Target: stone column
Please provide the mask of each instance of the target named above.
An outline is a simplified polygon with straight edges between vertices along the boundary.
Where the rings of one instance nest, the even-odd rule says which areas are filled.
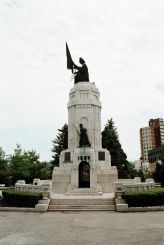
[[[99,91],[95,85],[94,83],[86,82],[80,82],[76,84],[75,84],[73,88],[71,90],[69,95],[68,110],[68,148],[72,150],[73,150],[79,146],[79,124],[83,124],[83,125],[87,130],[87,132],[91,146],[93,149],[97,148],[101,148],[101,108],[100,95]]]

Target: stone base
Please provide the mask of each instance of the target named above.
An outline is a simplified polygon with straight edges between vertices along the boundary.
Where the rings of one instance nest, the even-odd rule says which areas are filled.
[[[50,199],[41,199],[43,200],[39,200],[37,205],[35,205],[35,211],[42,212],[46,212],[48,210],[49,202],[50,204]]]
[[[54,168],[52,180],[52,193],[70,193],[74,192],[75,189],[80,189],[79,186],[79,173],[78,169],[74,169],[70,168],[65,169],[64,167],[57,167],[59,168]],[[98,192],[107,193],[114,192],[114,187],[113,183],[117,180],[117,171],[115,167],[103,167],[103,169],[98,168],[90,170],[90,189],[94,189]]]
[[[46,204],[38,204],[36,205],[35,206],[35,211],[42,212],[46,212],[48,210],[48,206],[50,205]]]
[[[124,203],[120,204],[116,204],[116,210],[119,212],[128,212],[128,204]]]

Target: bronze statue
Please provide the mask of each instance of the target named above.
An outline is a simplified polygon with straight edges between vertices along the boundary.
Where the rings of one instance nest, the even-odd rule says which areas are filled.
[[[89,82],[89,76],[88,69],[87,65],[86,65],[84,60],[80,57],[79,59],[79,63],[83,66],[80,66],[80,67],[75,64],[72,59],[67,43],[66,44],[66,48],[67,64],[67,69],[71,69],[72,70],[72,74],[74,74],[74,82],[75,84],[79,82]],[[74,71],[75,70],[77,71]]]
[[[83,124],[78,125],[80,126],[80,137],[79,146],[82,147],[90,147],[91,145],[89,141],[87,133],[87,130],[84,126],[83,128]]]

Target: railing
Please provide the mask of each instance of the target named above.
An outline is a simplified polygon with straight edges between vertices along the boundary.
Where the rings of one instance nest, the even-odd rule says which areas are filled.
[[[33,184],[25,184],[25,181],[23,180],[19,180],[15,185],[15,191],[20,192],[43,192],[43,188],[44,190],[47,186],[48,190],[46,191],[50,191],[51,187],[51,182],[50,180],[46,180],[35,179],[33,179],[37,181],[33,181]]]
[[[42,186],[40,185],[24,184],[17,184],[16,182],[15,187],[15,191],[20,192],[41,192],[42,188]]]
[[[130,179],[120,179],[116,182],[114,184],[114,188],[115,192],[120,191],[131,191],[129,192],[136,191],[144,191],[151,190],[156,187],[155,186],[154,180],[149,178],[148,180],[147,178],[145,182],[141,182],[140,179],[141,178],[136,177],[138,178]]]

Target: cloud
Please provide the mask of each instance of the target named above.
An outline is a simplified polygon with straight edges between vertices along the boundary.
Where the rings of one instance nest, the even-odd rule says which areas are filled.
[[[164,93],[164,82],[161,82],[156,85],[157,90],[161,92],[162,93]]]
[[[80,55],[86,60],[89,70],[91,82],[95,82],[101,93],[102,109],[102,129],[108,118],[113,117],[117,126],[121,142],[130,160],[140,157],[139,148],[139,127],[145,126],[150,118],[162,117],[164,113],[163,104],[163,85],[164,71],[163,67],[164,53],[164,35],[163,31],[164,19],[163,14],[164,2],[159,0],[157,5],[153,0],[138,1],[134,0],[100,1],[88,0],[86,5],[80,0],[58,0],[54,1],[34,0],[1,0],[0,5],[0,91],[0,129],[1,133],[0,145],[5,144],[6,149],[10,152],[17,140],[21,141],[31,148],[37,147],[44,159],[48,159],[51,154],[50,148],[51,140],[57,131],[67,120],[67,104],[70,90],[73,85],[70,72],[66,68],[65,42],[67,41],[73,58],[76,64]],[[12,144],[9,136],[5,137],[8,132],[12,137]],[[23,131],[27,141],[24,140]],[[47,131],[47,134],[41,133]]]

